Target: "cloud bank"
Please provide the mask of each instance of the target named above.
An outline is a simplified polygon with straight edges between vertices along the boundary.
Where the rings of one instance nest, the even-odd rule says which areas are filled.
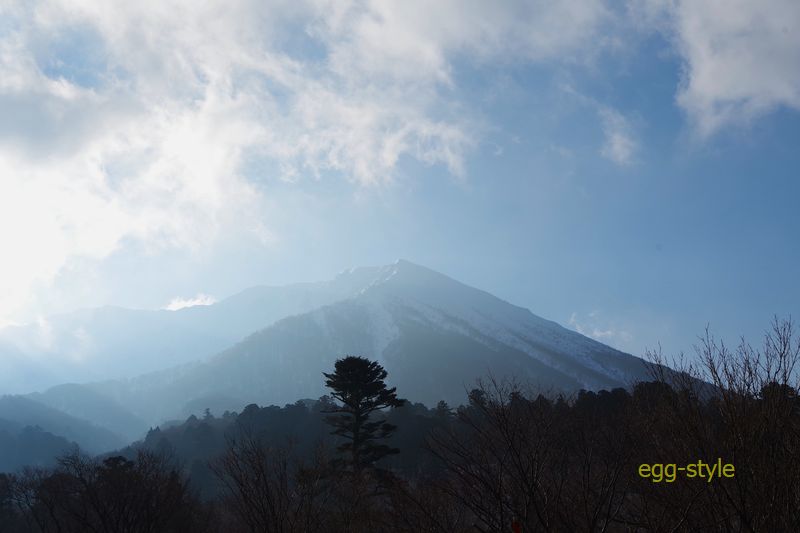
[[[432,8],[423,2],[272,1],[194,2],[176,0],[115,3],[86,0],[3,1],[0,11],[0,153],[0,244],[9,260],[0,265],[0,317],[8,317],[24,307],[33,290],[46,287],[75,258],[104,259],[129,241],[144,242],[151,251],[169,247],[198,248],[229,226],[257,227],[263,191],[247,176],[248,163],[267,161],[276,174],[269,179],[300,180],[338,176],[365,187],[394,180],[399,159],[408,156],[429,165],[441,165],[456,177],[465,174],[465,153],[475,144],[475,125],[453,97],[452,59],[465,54],[487,62],[516,55],[527,61],[550,60],[563,54],[578,57],[607,15],[602,2],[591,0],[563,2],[509,2],[501,9],[482,3],[440,2]]]
[[[466,176],[467,158],[479,141],[486,118],[470,109],[460,93],[458,65],[468,64],[478,69],[532,64],[577,67],[587,64],[625,39],[626,17],[634,16],[667,35],[686,64],[685,78],[677,90],[677,101],[703,135],[710,135],[729,123],[751,120],[779,106],[800,107],[799,4],[790,0],[724,3],[640,0],[626,15],[603,0],[481,2],[470,0],[384,2],[379,0],[209,1],[168,0],[112,3],[95,0],[0,1],[0,226],[0,247],[8,260],[0,262],[0,323],[13,319],[28,306],[32,294],[49,286],[74,260],[100,261],[133,241],[155,254],[166,248],[199,249],[227,231],[248,228],[270,241],[262,220],[269,180],[300,181],[344,179],[359,187],[376,187],[398,179],[398,164],[405,158],[441,167],[454,176]],[[624,116],[607,106],[598,114],[606,137],[600,154],[621,165],[635,160],[637,143]],[[267,175],[253,176],[253,168],[267,169]]]

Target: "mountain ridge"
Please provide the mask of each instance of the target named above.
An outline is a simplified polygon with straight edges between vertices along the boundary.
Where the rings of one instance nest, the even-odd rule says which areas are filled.
[[[205,361],[127,380],[124,387],[115,382],[100,388],[123,404],[130,404],[136,396],[153,400],[136,415],[159,413],[163,418],[171,415],[160,407],[215,396],[242,403],[280,404],[325,393],[321,376],[339,356],[354,353],[376,359],[388,369],[391,382],[425,404],[445,400],[454,404],[465,398],[465,389],[487,373],[512,376],[529,381],[544,389],[572,390],[623,387],[647,376],[644,362],[502,300],[485,291],[471,287],[432,270],[403,260],[371,271],[376,276],[355,295],[307,312],[287,317],[257,331]],[[424,381],[428,388],[417,385]]]
[[[378,267],[364,267],[341,273],[331,280],[295,283],[282,286],[259,285],[242,290],[211,305],[187,307],[176,311],[132,309],[109,305],[53,315],[35,323],[7,327],[0,330],[0,364],[4,359],[15,362],[0,377],[0,394],[37,392],[64,383],[119,379],[164,369],[163,360],[169,360],[173,364],[189,363],[218,353],[251,333],[287,316],[302,313],[342,299],[361,290]],[[41,366],[40,361],[47,361],[47,370]]]
[[[217,319],[218,332],[234,321],[237,333],[261,321],[265,322],[211,355],[184,354],[176,365],[119,379],[85,380],[74,400],[54,387],[29,397],[71,415],[105,426],[113,416],[136,422],[127,437],[140,433],[144,428],[204,406],[218,410],[233,410],[250,403],[279,404],[325,394],[322,371],[329,371],[337,357],[353,353],[377,360],[387,368],[390,382],[414,400],[434,404],[441,399],[453,404],[462,403],[475,380],[488,374],[525,381],[543,390],[569,391],[627,386],[646,377],[645,362],[538,316],[528,310],[430,269],[403,259],[388,265],[347,269],[328,281],[293,284],[285,287],[255,286],[212,305],[172,312],[160,311],[160,317],[201,317],[200,326],[206,326],[208,317]],[[91,401],[106,404],[110,409],[92,409]],[[206,337],[185,340],[184,346],[193,346]],[[168,340],[188,331],[178,328]],[[244,325],[235,321],[243,314],[248,317]]]

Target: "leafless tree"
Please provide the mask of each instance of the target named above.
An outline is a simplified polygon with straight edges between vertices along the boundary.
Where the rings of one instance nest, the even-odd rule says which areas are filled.
[[[319,447],[313,464],[307,465],[292,456],[290,444],[280,449],[265,446],[260,440],[244,429],[235,440],[231,440],[227,452],[210,466],[226,491],[226,500],[236,515],[249,531],[270,533],[323,531],[328,520],[327,511],[337,481],[329,475],[323,450]]]
[[[733,350],[718,340],[707,330],[696,348],[698,365],[672,364],[679,372],[667,371],[660,353],[650,354],[658,379],[673,386],[675,393],[658,407],[658,411],[667,421],[673,432],[669,448],[674,457],[709,460],[719,457],[735,464],[735,477],[719,479],[696,488],[699,509],[686,513],[684,523],[691,527],[715,527],[721,530],[744,531],[800,531],[800,515],[796,512],[800,502],[800,403],[798,399],[798,361],[800,357],[800,341],[795,334],[792,319],[780,320],[775,318],[761,348],[754,348],[743,339]]]
[[[474,528],[479,531],[510,531],[512,522],[517,521],[525,531],[548,531],[564,529],[608,530],[615,521],[625,500],[631,449],[626,430],[611,423],[596,426],[592,417],[600,416],[593,412],[580,413],[563,401],[554,404],[542,396],[529,398],[514,384],[502,383],[490,379],[488,383],[481,384],[470,407],[459,411],[458,422],[449,430],[431,436],[430,448],[446,467],[449,476],[439,483],[439,488],[466,509],[474,517]]]
[[[73,452],[60,458],[58,467],[52,470],[28,469],[14,480],[13,500],[29,519],[32,530],[47,532],[148,533],[179,531],[188,526],[197,529],[198,511],[179,472],[163,458],[142,450],[134,461],[115,457],[100,461]]]

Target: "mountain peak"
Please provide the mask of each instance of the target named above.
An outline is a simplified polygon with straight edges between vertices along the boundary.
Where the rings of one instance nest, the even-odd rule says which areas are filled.
[[[332,283],[356,289],[353,294],[361,294],[374,287],[388,282],[418,285],[433,282],[454,281],[446,276],[433,270],[404,259],[397,259],[392,263],[380,266],[349,268],[337,274]]]
[[[391,264],[352,271],[352,276],[362,270],[363,277],[359,281],[364,282],[357,295],[388,291],[396,294],[401,293],[408,296],[424,291],[431,291],[440,292],[444,290],[453,290],[456,286],[466,288],[466,286],[438,272],[418,264],[403,259],[399,259]]]
[[[413,274],[421,276],[427,276],[432,275],[444,278],[448,277],[429,268],[404,259],[397,259],[391,266],[393,267],[395,272],[402,272],[408,274],[414,273]]]

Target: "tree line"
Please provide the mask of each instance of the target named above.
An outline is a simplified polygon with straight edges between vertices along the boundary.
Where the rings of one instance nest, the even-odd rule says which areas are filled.
[[[610,391],[582,391],[570,397],[530,390],[524,384],[488,378],[467,394],[467,403],[454,409],[442,402],[433,408],[407,401],[386,384],[387,372],[376,362],[353,356],[341,358],[324,378],[331,394],[315,401],[303,401],[281,408],[248,406],[240,413],[192,417],[181,425],[153,429],[144,441],[113,456],[90,458],[77,452],[61,457],[56,469],[29,468],[19,473],[0,475],[0,531],[192,532],[328,532],[395,531],[404,532],[665,531],[800,531],[800,404],[796,379],[800,345],[790,320],[775,320],[759,349],[744,342],[732,349],[705,333],[694,362],[666,361],[660,353],[650,353],[653,380]],[[719,460],[735,465],[735,476],[709,479],[676,474],[668,479],[641,476],[640,465],[681,465]]]

